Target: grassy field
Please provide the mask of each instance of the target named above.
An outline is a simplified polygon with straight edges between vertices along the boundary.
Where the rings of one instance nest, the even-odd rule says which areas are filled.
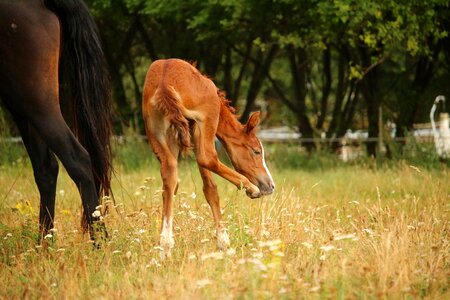
[[[22,162],[0,168],[0,299],[29,298],[102,298],[151,299],[158,298],[191,299],[270,299],[274,298],[291,299],[307,298],[370,299],[376,298],[405,299],[425,298],[432,299],[449,299],[450,253],[449,241],[450,189],[448,167],[429,170],[402,162],[389,167],[375,167],[365,164],[303,170],[277,167],[272,170],[278,188],[272,196],[251,200],[227,182],[218,178],[224,216],[229,230],[232,246],[226,253],[217,250],[212,217],[201,191],[201,181],[195,166],[188,162],[181,163],[179,193],[176,197],[174,210],[175,246],[171,260],[160,261],[158,248],[161,202],[159,171],[156,162],[135,160],[131,168],[118,164],[114,184],[117,205],[105,219],[112,239],[100,250],[94,250],[80,230],[80,199],[73,184],[63,170],[58,182],[55,230],[47,251],[36,244],[38,204],[38,194],[28,162]]]

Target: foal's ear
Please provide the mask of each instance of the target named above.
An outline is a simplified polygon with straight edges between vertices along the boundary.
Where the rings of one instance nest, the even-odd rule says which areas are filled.
[[[256,130],[257,127],[259,123],[260,112],[258,111],[250,114],[248,121],[246,125],[246,129],[247,133],[249,133],[255,130]]]

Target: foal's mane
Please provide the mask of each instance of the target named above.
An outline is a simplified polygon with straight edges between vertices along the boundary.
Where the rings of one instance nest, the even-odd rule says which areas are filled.
[[[217,89],[217,94],[219,98],[221,101],[222,106],[226,108],[227,108],[234,116],[236,111],[234,107],[231,106],[231,101],[227,99],[226,100],[225,93],[218,88]]]

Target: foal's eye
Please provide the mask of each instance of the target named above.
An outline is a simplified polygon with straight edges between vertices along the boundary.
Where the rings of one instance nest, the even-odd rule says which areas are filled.
[[[261,151],[257,149],[252,149],[254,155],[261,155]]]

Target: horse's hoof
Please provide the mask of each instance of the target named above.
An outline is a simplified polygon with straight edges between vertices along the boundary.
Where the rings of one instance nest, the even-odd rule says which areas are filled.
[[[258,188],[257,191],[255,191],[247,190],[246,193],[248,197],[253,199],[256,198],[260,198],[261,196],[261,194]]]
[[[171,256],[171,250],[174,246],[174,239],[171,237],[161,236],[160,243],[161,250],[160,254],[160,258],[162,262],[163,261],[167,258],[170,258]]]
[[[219,249],[223,251],[227,250],[230,245],[230,240],[226,230],[220,230],[218,231],[217,232],[217,244]]]
[[[101,221],[96,221],[89,229],[90,237],[93,243],[94,248],[97,249],[101,249],[110,239],[109,235],[106,229],[105,223]]]

